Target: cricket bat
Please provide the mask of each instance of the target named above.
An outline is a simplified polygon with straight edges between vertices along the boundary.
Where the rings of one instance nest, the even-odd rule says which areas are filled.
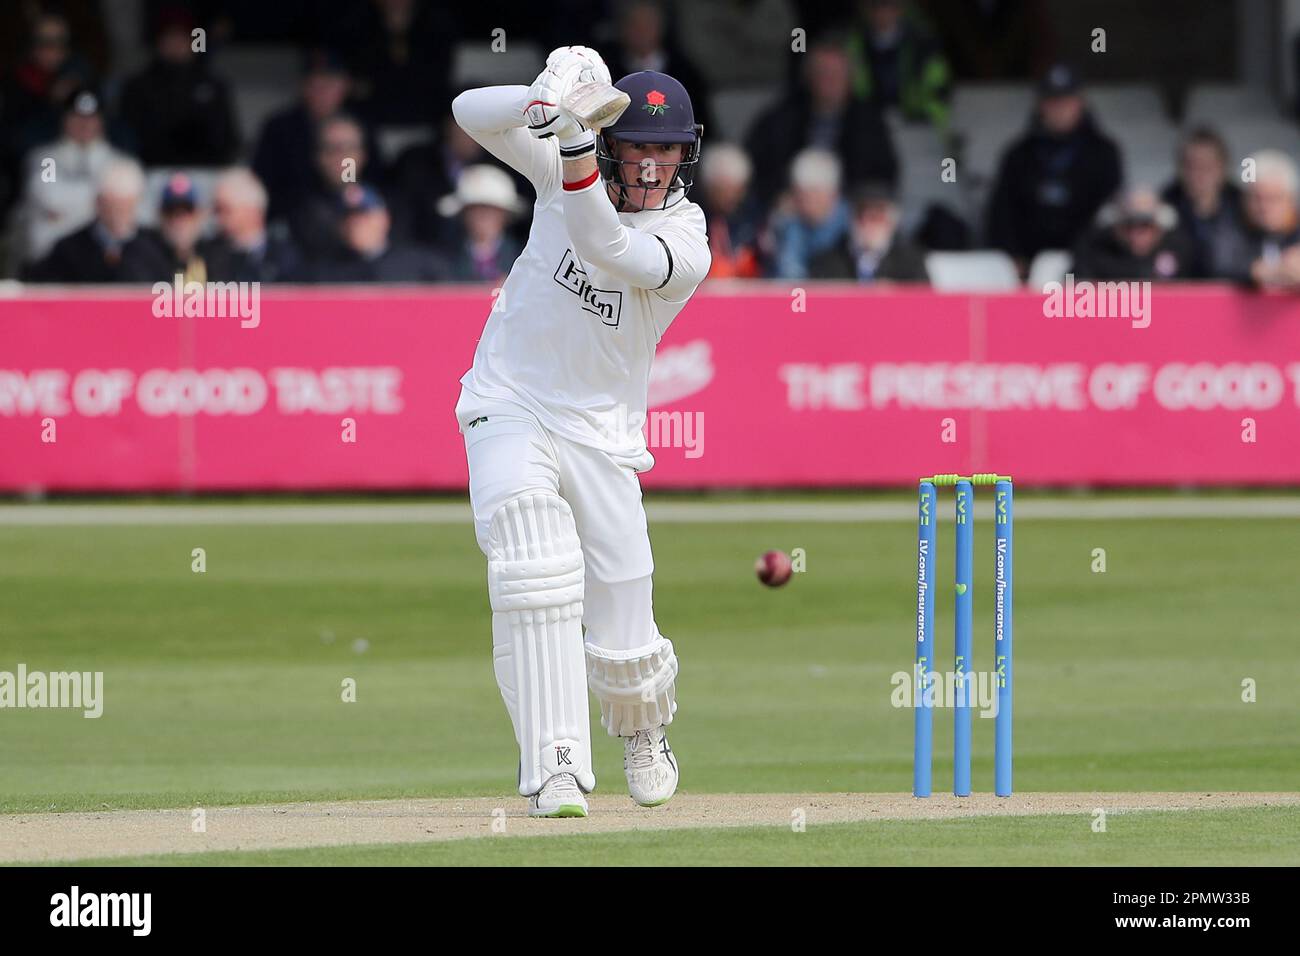
[[[574,87],[564,100],[563,107],[572,116],[577,119],[590,129],[599,130],[614,124],[630,104],[629,95],[609,84],[598,82],[593,82]]]

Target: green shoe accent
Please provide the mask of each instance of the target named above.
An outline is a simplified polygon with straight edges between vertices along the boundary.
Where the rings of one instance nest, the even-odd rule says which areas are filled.
[[[561,805],[553,811],[543,816],[546,818],[585,818],[587,815],[587,810],[580,805]]]

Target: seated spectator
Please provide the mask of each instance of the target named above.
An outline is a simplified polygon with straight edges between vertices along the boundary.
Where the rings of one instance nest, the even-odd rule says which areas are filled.
[[[215,183],[213,195],[213,215],[217,228],[216,236],[199,243],[199,252],[206,264],[209,281],[270,282],[296,280],[302,272],[302,262],[296,246],[283,229],[272,231],[267,226],[268,197],[265,189],[250,169],[234,168],[221,174]]]
[[[1100,280],[1147,280],[1166,281],[1192,278],[1196,255],[1193,243],[1178,226],[1178,214],[1149,188],[1134,188],[1103,208],[1098,217],[1096,228],[1085,235],[1074,250],[1072,271],[1077,279]]]
[[[471,166],[491,162],[493,158],[455,122],[449,111],[439,126],[440,136],[435,141],[412,146],[403,151],[393,164],[391,176],[395,235],[407,241],[440,246],[457,241],[458,236],[454,221],[449,220],[438,211],[439,200],[454,191],[463,170]]]
[[[62,283],[102,283],[171,281],[173,273],[169,251],[158,234],[138,226],[138,210],[145,186],[144,173],[134,161],[122,160],[111,165],[104,171],[98,186],[94,221],[56,243],[47,257],[31,267],[26,277],[28,281]]]
[[[107,167],[126,158],[106,141],[101,102],[97,94],[89,88],[79,88],[70,95],[64,109],[62,135],[58,140],[36,148],[27,156],[23,218],[25,229],[22,258],[26,262],[33,262],[45,256],[57,240],[82,227],[94,217],[97,185]]]
[[[169,8],[160,19],[156,39],[155,58],[147,68],[126,82],[119,105],[138,142],[140,159],[146,166],[221,166],[235,159],[240,143],[230,95],[225,82],[208,72],[208,57],[194,54],[191,33],[195,22],[182,7]]]
[[[839,162],[833,154],[821,149],[809,149],[798,155],[791,168],[791,194],[774,215],[771,226],[775,250],[773,277],[792,279],[808,277],[810,262],[819,254],[838,245],[848,233],[850,217],[848,207],[841,195],[841,172]]]
[[[361,125],[352,117],[340,114],[322,121],[317,128],[315,172],[287,219],[291,235],[308,260],[329,258],[341,251],[338,244],[339,224],[344,206],[339,202],[346,186],[368,182],[369,154],[365,144]]]
[[[339,196],[340,216],[338,227],[341,251],[329,260],[312,263],[309,274],[314,281],[344,283],[399,282],[429,282],[446,280],[446,268],[432,252],[417,247],[391,243],[390,238],[391,221],[384,200],[375,189],[350,183]]]
[[[509,222],[523,211],[524,206],[509,175],[495,166],[480,165],[467,168],[459,179],[455,193],[444,197],[438,206],[443,215],[448,217],[459,216],[462,238],[448,249],[449,277],[454,281],[477,282],[483,281],[494,282],[504,279],[523,247],[506,232]]]
[[[889,187],[882,184],[868,184],[856,188],[852,196],[853,219],[850,231],[839,244],[814,257],[810,266],[810,277],[817,279],[844,279],[862,282],[896,281],[901,282],[929,282],[922,250],[899,233],[899,208]]]
[[[850,36],[850,53],[853,69],[853,91],[855,96],[871,100],[883,111],[897,110],[906,121],[929,123],[942,130],[946,128],[951,77],[947,62],[935,39],[914,21],[906,17],[906,0],[857,0],[858,15]]]
[[[806,53],[803,85],[757,118],[747,138],[746,149],[755,159],[755,193],[764,205],[770,205],[783,186],[792,158],[802,150],[813,147],[834,152],[839,158],[845,180],[851,184],[873,181],[895,182],[896,161],[889,133],[878,109],[872,103],[852,98],[850,66],[845,45],[835,40],[821,40]]]
[[[1039,85],[1039,97],[1028,131],[1008,148],[1002,159],[987,214],[990,246],[1004,250],[1016,260],[1022,275],[1033,256],[1044,249],[1071,249],[1090,225],[1102,205],[1118,190],[1121,179],[1120,154],[1113,141],[1098,130],[1085,105],[1076,71],[1060,63],[1049,70]]]
[[[1172,206],[1179,218],[1179,224],[1192,241],[1196,255],[1192,274],[1198,277],[1209,277],[1222,274],[1235,253],[1244,244],[1244,228],[1241,207],[1241,192],[1227,177],[1228,150],[1222,138],[1212,130],[1204,127],[1191,131],[1179,150],[1178,178],[1162,192],[1161,198]]]
[[[177,173],[170,176],[164,187],[159,206],[160,218],[160,233],[171,257],[173,272],[183,274],[183,281],[207,282],[205,262],[196,250],[205,222],[205,214],[200,205],[196,187],[192,179],[184,173]]]
[[[617,44],[612,46],[603,56],[615,81],[632,73],[650,70],[673,76],[690,92],[696,121],[701,124],[706,135],[712,130],[713,118],[710,112],[710,89],[707,82],[690,61],[665,36],[665,10],[662,0],[631,0],[620,11]]]
[[[1281,151],[1265,150],[1253,156],[1255,181],[1246,185],[1244,203],[1246,235],[1241,247],[1228,263],[1222,277],[1251,284],[1261,288],[1300,290],[1300,214],[1296,208],[1300,193],[1300,174],[1291,158]]]
[[[297,102],[267,119],[261,130],[252,160],[252,167],[269,194],[268,219],[285,218],[298,204],[304,191],[316,175],[317,128],[322,121],[341,112],[352,112],[350,99],[353,81],[341,57],[328,49],[317,48],[307,52],[304,61],[304,74]],[[377,155],[371,132],[366,129],[367,154]]]
[[[758,249],[761,214],[749,190],[753,164],[743,150],[732,144],[722,142],[704,151],[701,170],[699,202],[706,215],[707,232],[712,260],[709,276],[716,278],[755,278],[761,275]]]

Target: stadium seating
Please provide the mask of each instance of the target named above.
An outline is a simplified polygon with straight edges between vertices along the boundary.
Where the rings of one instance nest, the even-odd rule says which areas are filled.
[[[1261,88],[1240,84],[1204,83],[1191,86],[1184,105],[1183,116],[1184,125],[1191,126],[1204,124],[1214,127],[1230,118],[1239,120],[1252,119],[1277,119],[1280,112],[1276,101],[1268,91]]]
[[[249,147],[255,142],[265,120],[293,100],[301,79],[301,57],[294,47],[278,45],[238,45],[224,47],[214,55],[214,69],[230,86],[242,141]]]
[[[1091,110],[1102,126],[1108,130],[1119,124],[1128,124],[1134,121],[1163,121],[1166,113],[1162,99],[1157,89],[1153,85],[1136,83],[1102,84],[1085,87],[1085,98]]]
[[[1228,145],[1230,171],[1239,171],[1241,159],[1265,149],[1279,149],[1294,157],[1300,155],[1300,132],[1293,123],[1279,118],[1234,118],[1222,122],[1218,128]]]
[[[721,141],[741,143],[749,132],[750,127],[760,112],[774,102],[774,91],[769,88],[738,88],[716,92],[710,99],[711,111],[718,128],[714,130],[705,130],[705,143]]]
[[[489,45],[476,38],[458,43],[453,54],[452,82],[460,87],[493,82],[529,84],[545,65],[546,59],[545,53],[535,44],[527,41],[509,40],[505,49],[495,53]]]
[[[966,194],[968,207],[982,210],[1003,153],[1011,142],[1023,131],[1029,120],[1034,100],[1033,87],[1029,84],[981,84],[961,84],[953,90],[951,126],[959,141],[959,179]]]
[[[1041,291],[1044,285],[1049,282],[1062,280],[1073,264],[1072,254],[1064,250],[1043,250],[1036,255],[1030,265],[1026,286],[1030,291]]]
[[[899,181],[898,198],[902,213],[902,229],[910,233],[920,223],[929,204],[936,203],[946,206],[956,215],[966,218],[968,197],[960,185],[960,176],[956,182],[943,182],[940,177],[943,159],[953,156],[953,150],[946,147],[935,128],[927,124],[896,124],[892,132],[894,146],[899,160]]]
[[[1176,155],[1181,132],[1163,116],[1146,120],[1132,119],[1108,125],[1105,130],[1116,142],[1122,153],[1125,184],[1129,186],[1145,185],[1159,190],[1170,181],[1176,173]]]
[[[1021,284],[1013,261],[1004,253],[994,249],[968,252],[932,252],[926,255],[926,264],[934,289],[946,292],[976,292],[1013,291],[1020,288]]]

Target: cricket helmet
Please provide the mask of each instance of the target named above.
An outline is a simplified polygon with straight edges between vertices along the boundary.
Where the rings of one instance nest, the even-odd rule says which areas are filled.
[[[622,78],[614,86],[629,96],[631,102],[615,124],[602,130],[597,142],[597,163],[603,178],[620,190],[620,209],[628,189],[618,171],[620,165],[637,165],[635,161],[621,161],[616,158],[616,142],[627,142],[660,144],[681,142],[685,146],[673,182],[665,186],[643,187],[649,190],[664,190],[677,193],[676,198],[667,197],[663,206],[650,208],[668,208],[681,200],[692,186],[701,151],[702,126],[695,122],[691,99],[682,84],[670,76],[656,71],[641,71]]]

